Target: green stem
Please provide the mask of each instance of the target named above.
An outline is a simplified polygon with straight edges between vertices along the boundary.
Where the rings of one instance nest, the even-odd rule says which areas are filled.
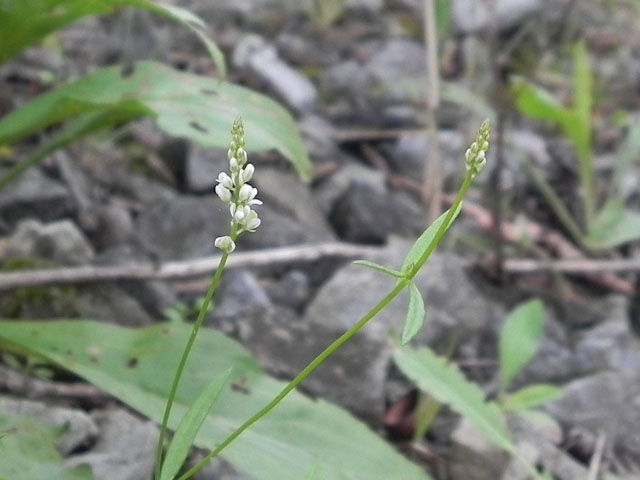
[[[200,309],[199,313],[179,362],[168,397],[165,409],[156,451],[155,468],[155,479],[160,480],[162,461],[162,452],[164,441],[166,434],[168,421],[175,398],[181,377],[185,368],[187,360],[200,328],[203,322],[214,294],[220,281],[229,253],[224,252],[221,257],[218,267],[213,277],[208,291]]]
[[[278,395],[271,400],[268,404],[246,421],[231,434],[201,461],[181,476],[178,480],[186,480],[202,468],[247,429],[271,411],[295,388],[332,354],[353,336],[384,308],[388,304],[407,286],[408,281],[403,279],[374,307],[351,328],[337,339],[323,351],[310,363],[292,380],[286,385]]]
[[[467,172],[465,176],[461,187],[457,195],[444,220],[440,226],[433,239],[423,254],[413,267],[407,274],[407,280],[412,280],[422,267],[426,261],[433,252],[448,229],[452,220],[473,180],[474,176]]]

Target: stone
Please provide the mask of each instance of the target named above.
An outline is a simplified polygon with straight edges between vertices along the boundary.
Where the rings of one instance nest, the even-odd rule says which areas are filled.
[[[124,244],[130,241],[134,235],[134,222],[130,211],[125,207],[112,203],[106,203],[108,204],[96,206],[96,210],[95,215],[97,222],[95,230],[92,234],[92,238],[96,246],[101,249]]]
[[[226,149],[201,148],[195,145],[190,145],[186,160],[184,186],[186,191],[192,193],[198,193],[213,192],[216,184],[216,179],[221,171],[228,171],[229,165]]]
[[[430,152],[429,139],[427,133],[410,133],[403,135],[387,149],[390,166],[394,173],[401,174],[414,179],[421,178],[429,150]],[[441,163],[443,170],[444,178],[460,173],[463,164],[464,154],[466,147],[463,136],[458,132],[450,130],[442,130],[437,133],[439,151],[441,156]]]
[[[146,207],[137,218],[135,231],[140,245],[148,251],[162,261],[194,258],[215,253],[214,241],[216,237],[229,234],[230,216],[228,207],[221,202],[217,196],[211,195],[197,198],[185,196],[171,198],[161,198]]]
[[[31,168],[22,174],[0,193],[0,217],[9,224],[14,224],[21,219],[28,217],[34,217],[44,222],[52,221],[66,216],[70,216],[73,212],[73,202],[67,189],[58,182],[45,176],[37,168]],[[0,174],[4,173],[0,169]]]
[[[354,181],[343,196],[335,202],[333,210],[330,214],[329,219],[340,237],[345,240],[356,243],[364,243],[381,244],[385,242],[388,235],[393,233],[400,234],[414,229],[410,227],[406,228],[408,224],[414,226],[421,222],[421,212],[415,203],[405,203],[401,205],[396,201],[394,196],[388,193],[381,193],[366,184]]]
[[[228,319],[232,320],[255,313],[264,313],[272,306],[268,296],[254,275],[246,270],[231,270],[224,275],[217,293],[217,301],[215,305],[214,313],[216,317]]]
[[[280,58],[275,47],[266,43],[264,39],[256,35],[248,35],[238,43],[233,53],[233,62],[238,68],[245,69],[252,75],[254,75],[269,85],[289,107],[300,113],[307,111],[312,107],[316,100],[318,93],[312,82],[289,65]]]
[[[17,414],[31,418],[44,425],[57,428],[63,433],[56,441],[56,448],[64,457],[80,447],[85,447],[92,444],[98,434],[98,428],[95,422],[88,414],[81,410],[61,407],[57,407],[40,402],[12,398],[0,396],[0,411]]]
[[[479,2],[475,0],[453,0],[451,7],[452,23],[455,29],[459,33],[468,34],[481,32],[486,30],[495,24],[501,30],[505,30],[518,24],[526,18],[536,14],[542,7],[543,2],[540,0],[496,0],[494,9],[486,2]]]
[[[310,281],[308,276],[303,270],[291,270],[285,274],[276,282],[267,285],[265,289],[272,302],[297,310],[302,309],[307,303],[310,297],[311,293]]]
[[[377,51],[373,54],[364,67],[380,96],[390,103],[407,101],[412,97],[422,98],[425,86],[425,53],[421,43],[404,38],[399,37],[390,39]]]
[[[302,182],[297,175],[270,168],[259,168],[251,182],[258,190],[258,197],[270,208],[278,210],[294,220],[299,226],[303,227],[308,235],[317,243],[324,241],[331,241],[336,238],[322,212],[315,203],[309,187],[306,183]]]
[[[153,324],[154,320],[134,297],[117,285],[103,283],[99,284],[86,286],[78,290],[74,303],[77,313],[80,317],[110,323],[115,323],[122,326],[135,327],[147,326]]]
[[[19,223],[10,239],[10,252],[15,256],[46,258],[57,264],[66,265],[79,265],[89,263],[95,255],[93,249],[84,235],[70,220],[63,220],[47,224],[43,224],[36,220],[25,220]]]
[[[569,427],[579,427],[595,435],[602,433],[606,434],[607,441],[620,455],[627,455],[631,458],[640,458],[640,410],[640,378],[636,370],[622,373],[604,372],[577,379],[563,386],[564,396],[557,400],[546,405],[544,409],[562,424]]]
[[[155,449],[158,435],[158,429],[153,421],[141,420],[123,409],[98,411],[93,413],[92,417],[99,427],[99,436],[93,448],[87,452],[70,457],[65,463],[70,467],[75,467],[81,465],[89,465],[96,480],[136,480],[152,478],[153,470]]]

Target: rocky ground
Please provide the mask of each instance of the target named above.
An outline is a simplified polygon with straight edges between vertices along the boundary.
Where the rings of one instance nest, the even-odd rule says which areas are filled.
[[[576,38],[586,38],[596,78],[595,159],[598,172],[606,180],[625,131],[607,120],[618,109],[637,119],[640,99],[640,14],[630,1],[498,0],[494,15],[472,0],[451,1],[451,23],[440,40],[440,72],[446,93],[437,114],[442,188],[453,192],[461,176],[463,154],[487,104],[502,112],[504,159],[498,168],[494,148],[487,168],[468,197],[471,207],[450,233],[446,247],[433,256],[416,282],[430,308],[430,323],[416,341],[444,352],[457,339],[452,358],[491,395],[495,389],[496,334],[507,312],[517,301],[538,296],[546,301],[550,315],[540,350],[517,383],[548,382],[564,387],[565,397],[544,407],[562,428],[532,440],[530,429],[514,427],[519,441],[562,480],[589,479],[588,468],[599,453],[602,468],[630,479],[640,474],[640,325],[634,275],[555,278],[544,273],[496,275],[493,233],[486,222],[497,199],[505,207],[503,222],[554,233],[565,247],[552,251],[540,233],[535,249],[506,235],[502,254],[514,259],[573,249],[521,165],[524,160],[536,162],[569,199],[576,197],[574,163],[568,141],[555,130],[519,116],[498,98],[501,77],[545,68],[559,96],[569,97],[570,45]],[[276,0],[177,2],[203,17],[229,59],[231,79],[274,96],[294,113],[315,168],[313,182],[304,184],[284,161],[271,153],[248,153],[257,167],[255,182],[263,201],[260,232],[242,237],[237,253],[273,248],[346,242],[369,247],[367,258],[389,266],[399,265],[412,242],[425,226],[427,209],[419,196],[429,138],[424,131],[425,57],[419,0],[356,0],[330,3]],[[227,212],[213,193],[216,175],[226,165],[226,151],[206,149],[167,137],[145,122],[97,140],[84,141],[53,155],[40,167],[31,169],[0,194],[0,256],[5,270],[55,266],[120,266],[196,259],[215,254],[213,239],[227,232]],[[310,360],[310,355],[335,339],[386,293],[390,282],[373,271],[351,267],[339,244],[333,254],[295,258],[276,265],[259,256],[258,266],[230,269],[224,277],[216,306],[206,322],[243,342],[273,376],[289,379]],[[516,479],[508,461],[472,433],[451,413],[440,414],[424,443],[431,453],[423,457],[389,421],[387,411],[416,392],[391,365],[387,331],[401,328],[406,306],[397,301],[308,380],[304,390],[345,406],[420,462],[438,479]],[[60,56],[36,47],[1,69],[0,111],[7,112],[47,87],[42,71],[66,79],[96,66],[152,57],[192,71],[211,72],[210,63],[194,40],[178,28],[139,13],[124,12],[112,17],[83,20],[62,32]],[[47,423],[72,425],[58,448],[74,462],[91,464],[98,479],[149,479],[151,453],[134,447],[157,435],[155,427],[88,387],[89,405],[63,400],[67,392],[58,382],[40,380],[24,392],[20,374],[0,364],[0,408],[28,410]],[[190,306],[206,290],[206,278],[173,281],[135,280],[9,290],[0,295],[0,314],[4,317],[35,318],[82,317],[133,326],[153,325],[178,301]],[[246,479],[225,463],[216,463],[198,478]],[[629,203],[638,207],[638,153],[626,184]],[[609,256],[638,257],[638,247],[632,244]],[[16,148],[16,157],[33,147],[33,143]],[[499,172],[502,185],[491,184]]]

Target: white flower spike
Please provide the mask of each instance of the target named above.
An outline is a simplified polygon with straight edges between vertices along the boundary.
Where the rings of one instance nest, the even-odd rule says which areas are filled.
[[[232,140],[227,154],[229,161],[230,174],[223,172],[218,175],[215,191],[221,200],[228,205],[231,217],[231,236],[217,237],[214,245],[227,253],[231,253],[235,248],[235,240],[242,232],[254,232],[259,226],[261,222],[257,213],[250,207],[263,204],[256,197],[259,191],[248,183],[253,177],[255,170],[254,164],[247,164],[247,153],[244,149],[244,128],[241,120],[237,119],[234,123],[232,129]]]

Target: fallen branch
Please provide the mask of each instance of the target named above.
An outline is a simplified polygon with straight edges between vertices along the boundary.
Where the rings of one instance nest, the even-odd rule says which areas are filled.
[[[103,266],[89,265],[76,267],[19,271],[0,274],[0,291],[33,286],[40,286],[123,280],[181,279],[208,275],[215,271],[218,266],[220,255],[189,260],[169,262],[160,265],[148,264],[140,264],[116,266]],[[236,253],[229,258],[226,268],[260,267],[301,262],[310,262],[329,257],[342,258],[368,257],[380,251],[380,248],[348,244],[338,242],[313,245],[296,246]]]

